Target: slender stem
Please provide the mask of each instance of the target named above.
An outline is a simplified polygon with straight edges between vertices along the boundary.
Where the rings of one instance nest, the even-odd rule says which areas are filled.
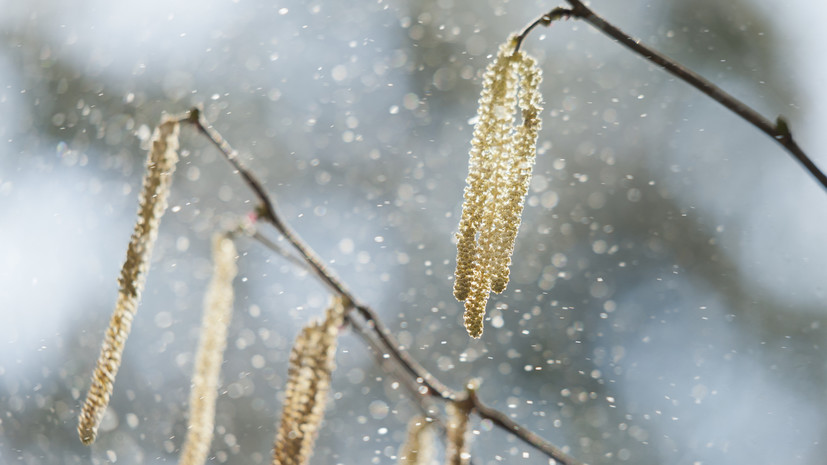
[[[308,266],[307,263],[279,244],[265,236],[255,228],[252,233],[252,237],[267,248],[281,256],[296,266],[309,272],[313,273],[315,271]],[[330,288],[334,293],[338,293],[337,288]]]
[[[383,354],[388,353],[388,348],[373,336],[369,326],[359,320],[352,317],[349,312],[346,316],[347,321],[369,346],[372,354],[376,355],[377,363],[389,372],[401,377],[399,371],[400,365],[396,364],[391,364],[392,360],[384,357]],[[267,237],[256,230],[251,237],[256,240],[265,247],[281,256],[296,266],[311,273],[315,273],[313,269],[309,267],[307,263]],[[411,378],[417,386],[413,387],[407,383],[403,383],[413,396],[414,392],[418,398],[422,399],[422,395],[419,391],[419,384],[416,380]],[[340,294],[339,289],[329,286],[327,282],[322,282],[335,294]]]
[[[221,135],[218,131],[213,128],[202,114],[199,108],[192,108],[189,112],[189,116],[186,121],[194,125],[223,153],[225,157],[238,172],[260,200],[261,200],[263,209],[262,214],[266,217],[275,217],[275,204],[269,199],[266,190],[258,179],[253,176],[241,163],[238,159],[237,153]]]
[[[528,26],[524,32],[527,33],[539,24],[547,25],[551,22],[544,19],[557,11],[558,17],[574,17],[582,19],[642,57],[654,63],[675,76],[699,90],[768,135],[787,150],[816,180],[823,188],[827,190],[827,177],[798,145],[794,139],[785,120],[779,115],[775,124],[747,105],[698,74],[659,52],[644,45],[598,15],[579,0],[566,0],[573,8],[567,9],[555,8]]]
[[[427,415],[429,412],[424,403],[428,397],[423,397],[419,391],[419,383],[414,379],[401,372],[401,365],[392,363],[392,360],[384,357],[388,350],[383,344],[374,337],[369,327],[356,318],[353,318],[353,313],[346,313],[345,318],[347,322],[369,347],[369,352],[375,357],[377,364],[388,372],[394,374],[396,377],[413,381],[413,385],[407,381],[402,384],[419,406],[423,413]],[[254,230],[251,237],[268,249],[278,254],[300,269],[313,273],[314,271],[305,261],[291,253],[283,247],[262,234],[258,230]],[[339,289],[328,286],[330,291],[339,295]],[[322,283],[327,285],[326,281]]]
[[[269,222],[296,250],[314,273],[324,284],[333,289],[350,303],[367,321],[370,326],[375,329],[379,338],[391,354],[417,382],[422,384],[429,393],[445,398],[453,398],[455,394],[453,390],[439,381],[406,352],[371,308],[361,303],[353,294],[332,272],[322,261],[312,248],[283,221],[277,211],[276,204],[269,196],[261,183],[238,159],[237,153],[218,131],[213,128],[197,108],[190,110],[188,121],[196,126],[224,155],[258,197],[261,203],[261,220]]]
[[[571,10],[560,7],[556,7],[547,13],[541,16],[534,21],[528,24],[521,32],[517,34],[515,47],[513,53],[515,53],[519,50],[524,39],[537,25],[550,26],[553,21],[563,18],[567,18],[571,15]]]
[[[404,350],[373,309],[361,303],[320,259],[312,249],[279,216],[275,203],[269,196],[261,183],[238,159],[237,153],[216,129],[212,127],[196,107],[185,116],[181,117],[179,121],[191,123],[217,147],[254,192],[261,203],[261,219],[269,222],[293,246],[316,277],[332,290],[348,300],[348,305],[359,313],[365,320],[364,324],[356,322],[351,313],[346,315],[347,320],[360,336],[381,356],[388,354],[408,376],[412,378],[419,387],[418,393],[450,401],[459,400],[468,394],[460,393],[447,386],[423,367]],[[475,411],[483,418],[491,420],[493,424],[505,429],[529,445],[546,454],[549,458],[566,465],[579,465],[579,463],[539,436],[510,419],[504,413],[486,406],[474,395],[467,398],[473,403]],[[257,235],[253,236],[269,247],[273,242],[262,241],[263,236]],[[376,339],[372,337],[370,329],[375,333]],[[282,254],[283,250],[278,247],[277,252]]]
[[[409,382],[402,381],[401,384],[410,397],[419,408],[422,414],[431,418],[434,410],[432,396],[423,396],[419,390],[420,384],[402,372],[402,368],[398,363],[393,363],[394,359],[389,359],[384,357],[386,350],[380,342],[373,337],[370,328],[349,313],[348,321],[353,329],[368,343],[369,351],[374,357],[378,365],[388,373],[400,379],[411,381]],[[441,424],[438,418],[434,418],[434,423]]]
[[[525,442],[530,444],[540,450],[555,461],[564,465],[582,465],[582,463],[567,454],[557,447],[539,437],[536,433],[526,429],[522,426],[511,419],[505,414],[484,404],[478,398],[475,391],[469,390],[468,395],[474,410],[481,418],[490,420],[492,423],[514,434]]]
[[[565,0],[572,6],[571,15],[581,18],[641,56],[663,68],[670,73],[701,91],[762,131],[781,145],[801,163],[820,184],[823,188],[827,189],[827,177],[804,152],[797,144],[783,119],[779,117],[778,124],[773,123],[753,109],[698,74],[684,67],[675,61],[646,46],[594,13],[579,0]]]

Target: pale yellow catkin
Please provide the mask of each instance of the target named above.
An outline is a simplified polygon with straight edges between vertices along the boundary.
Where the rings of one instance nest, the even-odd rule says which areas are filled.
[[[517,67],[521,82],[519,102],[522,116],[522,123],[511,135],[510,152],[507,162],[507,174],[500,179],[498,194],[498,223],[491,229],[497,232],[491,247],[495,252],[490,265],[492,286],[492,290],[498,294],[504,291],[509,279],[509,269],[524,206],[524,201],[530,185],[532,170],[536,157],[536,145],[539,131],[542,123],[540,117],[542,111],[539,87],[542,77],[534,59],[525,53],[517,52]]]
[[[338,331],[343,322],[345,311],[344,301],[337,296],[326,312],[325,321],[315,321],[305,326],[297,338],[291,351],[289,362],[288,377],[280,425],[276,437],[272,465],[302,465],[307,464],[312,453],[319,426],[323,420],[325,405],[330,387],[331,374],[335,368],[335,359]]]
[[[109,402],[115,378],[120,365],[123,351],[142,292],[161,218],[166,209],[172,178],[178,158],[177,154],[179,127],[177,120],[165,117],[154,132],[147,160],[142,190],[139,196],[139,207],[137,219],[119,279],[119,291],[116,305],[107,330],[92,378],[92,383],[79,416],[78,431],[81,440],[86,446],[94,442],[99,426]]]
[[[449,402],[446,406],[447,419],[446,430],[446,465],[469,465],[471,456],[468,447],[468,435],[469,429],[470,411],[467,405],[463,402],[455,402]]]
[[[406,439],[399,451],[398,456],[398,465],[429,465],[433,462],[435,436],[433,424],[420,415],[416,415],[408,424]]]
[[[457,235],[457,266],[455,274],[454,294],[457,299],[465,302],[464,322],[469,335],[477,339],[482,335],[485,309],[491,291],[499,293],[505,290],[509,277],[509,267],[526,195],[536,154],[536,142],[541,123],[541,96],[539,92],[541,73],[534,59],[522,51],[514,52],[517,36],[512,36],[500,48],[497,56],[487,69],[483,79],[483,88],[479,101],[477,120],[471,145],[469,167],[462,214]],[[521,108],[522,123],[517,127],[515,115],[517,107]]]
[[[511,41],[501,46],[497,57],[488,67],[483,77],[483,88],[478,103],[477,120],[473,134],[469,156],[469,171],[466,181],[462,214],[457,237],[458,244],[457,263],[454,286],[454,296],[461,301],[465,300],[469,293],[473,282],[478,280],[477,268],[480,252],[476,236],[484,216],[489,193],[490,179],[495,173],[498,162],[498,156],[507,140],[508,130],[513,123],[513,114],[515,107],[511,101],[516,98],[516,87],[513,73],[509,72],[510,63],[509,54]]]
[[[221,366],[226,345],[228,327],[231,319],[234,293],[232,283],[237,273],[237,252],[233,241],[225,234],[215,235],[212,241],[213,275],[206,291],[199,346],[196,357],[189,403],[189,415],[187,435],[179,460],[179,465],[201,465],[205,463],[213,436],[216,403]]]

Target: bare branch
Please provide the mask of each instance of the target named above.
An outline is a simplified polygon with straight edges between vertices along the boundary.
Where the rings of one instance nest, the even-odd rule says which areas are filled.
[[[444,398],[449,398],[455,396],[452,389],[440,382],[406,352],[391,333],[378,318],[374,311],[359,301],[322,261],[315,251],[283,221],[277,211],[275,202],[270,198],[260,181],[238,160],[237,153],[216,129],[215,130],[201,114],[199,108],[190,109],[190,116],[187,121],[195,125],[224,155],[254,192],[261,202],[261,220],[269,222],[290,243],[320,280],[348,301],[346,306],[355,308],[368,321],[368,325],[375,328],[378,336],[389,352],[405,369],[410,375],[429,390]]]
[[[495,425],[510,432],[526,443],[534,447],[563,465],[583,465],[583,464],[545,440],[535,433],[525,428],[500,411],[492,408],[484,404],[477,396],[475,390],[469,388],[468,393],[468,398],[473,406],[473,411],[477,413],[481,418],[489,420]]]
[[[315,271],[308,266],[306,262],[292,253],[286,248],[276,242],[265,236],[256,228],[252,232],[251,237],[266,247],[266,248],[279,255],[294,265],[311,273]],[[337,293],[339,292],[334,286],[329,288],[332,292]]]
[[[380,352],[383,357],[386,353],[419,386],[417,393],[449,401],[460,400],[472,401],[474,410],[483,418],[491,420],[493,424],[508,431],[529,445],[537,449],[553,459],[566,465],[581,465],[577,461],[569,457],[557,448],[534,433],[510,419],[505,414],[485,405],[474,395],[459,393],[442,382],[418,363],[400,344],[379,318],[375,311],[367,305],[361,303],[321,260],[311,248],[279,217],[275,202],[268,195],[261,182],[238,160],[237,153],[223,137],[206,120],[197,108],[191,110],[188,116],[180,120],[193,124],[219,149],[238,172],[256,195],[261,203],[261,219],[273,225],[296,250],[317,278],[347,301],[346,305],[356,310],[365,319],[365,323],[357,323],[350,313],[346,314],[347,321],[374,351]]]
[[[579,0],[565,0],[571,5],[571,9],[556,8],[531,23],[520,33],[518,47],[525,36],[537,25],[550,25],[553,19],[572,17],[582,19],[642,57],[659,66],[676,77],[699,90],[751,124],[772,138],[791,154],[816,180],[827,191],[827,175],[817,167],[812,160],[795,141],[783,117],[779,116],[775,124],[749,106],[693,71],[657,51],[642,44],[639,40],[632,37],[598,15]]]

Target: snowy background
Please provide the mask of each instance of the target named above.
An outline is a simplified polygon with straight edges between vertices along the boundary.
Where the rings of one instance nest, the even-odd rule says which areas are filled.
[[[589,464],[822,464],[827,448],[825,269],[827,265],[827,195],[780,146],[718,105],[576,20],[534,32],[523,45],[543,67],[544,122],[540,150],[507,291],[491,300],[484,338],[472,342],[461,327],[461,306],[451,295],[457,224],[481,72],[503,39],[557,3],[462,0],[319,2],[220,1],[72,2],[0,1],[0,148],[0,463],[175,463],[187,428],[185,415],[203,292],[210,274],[209,239],[213,232],[249,212],[255,199],[220,156],[189,128],[183,129],[182,154],[143,298],[99,440],[89,449],[77,440],[76,419],[116,296],[116,278],[133,224],[147,138],[163,112],[177,113],[199,103],[279,201],[283,215],[363,299],[371,304],[420,362],[455,388],[479,376],[481,398]],[[766,0],[626,2],[594,0],[590,6],[616,25],[716,82],[770,118],[784,114],[798,142],[820,166],[827,167],[826,9],[802,0],[780,4]],[[324,287],[253,241],[242,241],[237,293],[211,455],[215,463],[269,463],[292,340],[306,320],[321,313],[328,299]],[[364,344],[349,332],[342,335],[330,406],[312,463],[393,463],[415,405],[372,360]],[[474,419],[473,463],[548,463],[545,457],[489,424]]]

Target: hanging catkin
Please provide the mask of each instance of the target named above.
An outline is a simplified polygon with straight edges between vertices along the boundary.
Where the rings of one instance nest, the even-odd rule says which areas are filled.
[[[151,148],[148,156],[142,190],[139,197],[139,206],[137,219],[119,279],[119,291],[116,305],[105,336],[89,390],[79,418],[78,431],[81,441],[87,445],[93,443],[110,398],[115,378],[120,365],[123,351],[142,292],[161,218],[166,209],[172,178],[178,158],[177,154],[179,126],[178,121],[166,116],[155,130],[151,142]]]
[[[233,241],[225,233],[214,237],[212,241],[213,275],[206,291],[199,346],[195,361],[189,405],[189,415],[187,435],[179,460],[179,465],[201,465],[205,463],[213,435],[216,402],[220,370],[226,345],[227,331],[232,315],[233,293],[232,283],[237,273],[236,261],[237,253]]]
[[[308,463],[319,428],[322,421],[332,372],[335,367],[335,358],[338,330],[343,322],[345,307],[341,298],[336,297],[326,312],[325,320],[312,322],[303,328],[296,340],[290,354],[287,384],[280,425],[276,437],[272,464],[277,465],[302,465]]]
[[[398,465],[429,465],[433,462],[435,436],[432,423],[428,422],[423,416],[417,414],[408,424],[406,439],[399,451],[398,456]]]
[[[455,275],[454,294],[457,299],[465,302],[464,320],[467,331],[474,339],[482,336],[485,308],[491,291],[500,293],[505,289],[509,279],[509,266],[536,155],[536,142],[541,123],[541,96],[539,92],[541,73],[534,59],[522,51],[514,52],[517,36],[512,36],[500,47],[497,57],[488,67],[483,77],[483,84],[471,146],[462,214],[457,235],[457,265]],[[521,109],[521,123],[516,125],[516,109]]]

